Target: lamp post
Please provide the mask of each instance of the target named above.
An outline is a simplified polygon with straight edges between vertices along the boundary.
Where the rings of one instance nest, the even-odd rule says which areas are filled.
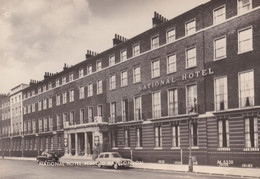
[[[192,172],[193,172],[193,163],[191,153],[191,116],[190,114],[188,126],[189,130],[189,170],[187,171]]]

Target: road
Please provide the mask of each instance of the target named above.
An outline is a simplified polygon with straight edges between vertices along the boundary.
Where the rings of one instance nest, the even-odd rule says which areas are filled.
[[[43,179],[50,178],[62,179],[81,178],[112,179],[121,178],[119,179],[126,178],[139,178],[146,179],[144,178],[155,179],[161,178],[190,179],[222,179],[226,177],[222,176],[215,176],[205,175],[193,174],[174,172],[156,171],[140,169],[132,169],[134,168],[126,169],[121,169],[115,170],[111,168],[104,168],[100,169],[94,166],[47,166],[39,165],[33,161],[10,160],[4,159],[0,159],[0,179],[13,179],[20,178],[18,179],[37,178],[45,178]],[[234,179],[229,177],[227,178]]]

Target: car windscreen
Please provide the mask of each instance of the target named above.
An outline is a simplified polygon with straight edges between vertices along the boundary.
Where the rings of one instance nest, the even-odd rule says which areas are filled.
[[[115,158],[121,158],[121,156],[117,153],[112,153],[112,156]]]

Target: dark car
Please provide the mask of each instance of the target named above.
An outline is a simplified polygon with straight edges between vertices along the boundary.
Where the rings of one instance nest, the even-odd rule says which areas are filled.
[[[44,151],[40,156],[37,156],[36,161],[37,159],[37,163],[44,162],[59,162],[59,158],[57,154],[53,152],[48,152]]]

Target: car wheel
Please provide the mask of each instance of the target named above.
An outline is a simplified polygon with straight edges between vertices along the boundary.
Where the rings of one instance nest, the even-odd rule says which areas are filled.
[[[101,162],[98,163],[98,168],[102,168]]]
[[[116,162],[113,166],[113,167],[116,171],[118,168],[118,164]]]
[[[37,161],[38,165],[40,162],[38,159]]]

